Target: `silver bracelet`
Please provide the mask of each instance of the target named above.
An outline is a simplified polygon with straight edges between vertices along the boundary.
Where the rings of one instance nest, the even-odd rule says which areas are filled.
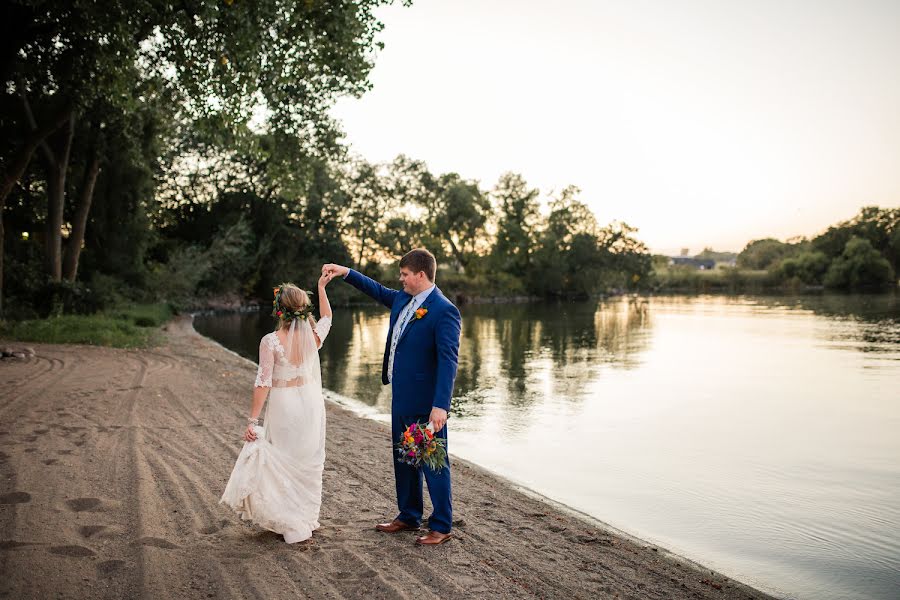
[[[259,423],[259,419],[257,418],[248,418],[247,420],[248,424],[254,425],[258,425]]]

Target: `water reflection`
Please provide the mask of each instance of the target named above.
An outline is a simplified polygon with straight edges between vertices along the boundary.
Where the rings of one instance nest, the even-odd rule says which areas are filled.
[[[640,363],[639,355],[649,345],[651,321],[645,304],[626,301],[531,305],[486,305],[466,307],[463,312],[463,330],[454,410],[461,416],[477,416],[488,397],[518,411],[526,411],[549,394],[576,403],[582,401],[586,393],[586,383],[595,377],[601,366],[610,365],[619,368],[631,368]]]
[[[602,366],[631,370],[640,364],[640,354],[650,345],[652,321],[646,300],[618,299],[613,301],[545,304],[476,305],[464,307],[459,366],[454,401],[454,412],[457,417],[477,416],[487,398],[524,412],[550,394],[577,403],[587,395],[586,383],[596,377]],[[345,311],[338,309],[330,335],[320,354],[324,387],[389,412],[390,392],[380,381],[384,345],[389,324],[387,312],[376,307],[363,307]],[[258,339],[272,330],[272,320],[267,314],[200,315],[196,320],[197,329],[253,360],[257,359]]]

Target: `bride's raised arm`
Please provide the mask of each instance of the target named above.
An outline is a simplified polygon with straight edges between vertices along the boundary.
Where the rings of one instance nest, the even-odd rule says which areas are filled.
[[[326,290],[326,286],[335,275],[332,273],[323,273],[318,282],[318,296],[320,312],[320,318],[313,330],[316,337],[317,347],[321,348],[322,344],[330,329],[333,315],[332,309],[329,302]]]

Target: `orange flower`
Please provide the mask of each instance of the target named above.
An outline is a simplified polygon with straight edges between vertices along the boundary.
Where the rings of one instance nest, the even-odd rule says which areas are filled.
[[[415,311],[415,315],[416,319],[420,319],[422,318],[427,314],[428,310],[425,308],[420,308]]]
[[[279,289],[280,288],[276,287],[274,288],[273,289],[273,296],[277,297],[277,296]]]

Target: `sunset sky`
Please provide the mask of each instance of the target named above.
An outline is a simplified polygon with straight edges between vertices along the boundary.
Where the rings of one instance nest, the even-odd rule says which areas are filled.
[[[504,171],[517,171],[545,194],[574,183],[602,223],[619,219],[639,228],[638,236],[655,251],[670,253],[682,247],[739,251],[750,239],[815,235],[832,223],[852,217],[863,205],[900,206],[900,2],[867,0],[645,1],[561,0],[555,3],[518,0],[417,0],[412,7],[393,6],[382,9],[384,50],[379,53],[371,77],[375,88],[360,99],[342,99],[332,113],[343,122],[352,151],[373,162],[387,161],[401,153],[426,161],[433,173],[455,171],[490,188]]]

